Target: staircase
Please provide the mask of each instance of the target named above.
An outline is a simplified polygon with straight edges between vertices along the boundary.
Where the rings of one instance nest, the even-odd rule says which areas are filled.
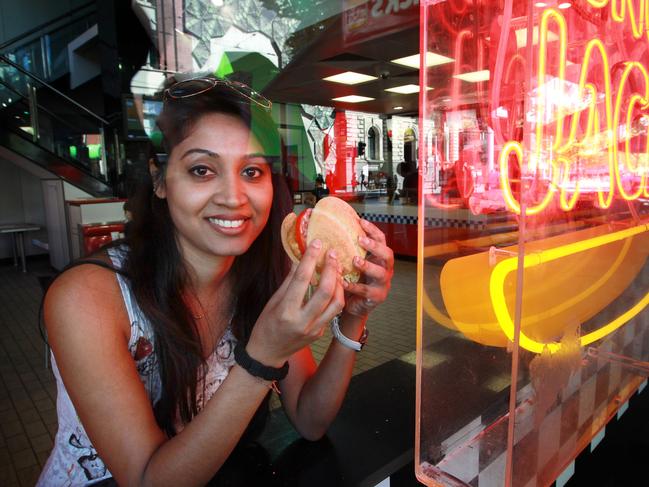
[[[23,68],[10,56],[0,55],[0,145],[17,155],[94,196],[101,197],[115,196],[116,180],[120,166],[118,141],[116,132],[109,122],[78,103],[36,75]]]

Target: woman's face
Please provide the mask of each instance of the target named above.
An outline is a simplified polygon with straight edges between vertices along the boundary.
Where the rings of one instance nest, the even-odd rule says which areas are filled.
[[[263,149],[251,134],[247,126],[235,116],[218,113],[206,115],[198,120],[193,130],[170,154],[164,183],[155,191],[159,198],[167,198],[170,214],[176,228],[179,244],[185,257],[198,262],[218,256],[236,256],[245,253],[266,225],[270,212],[273,196],[270,166],[264,157]]]

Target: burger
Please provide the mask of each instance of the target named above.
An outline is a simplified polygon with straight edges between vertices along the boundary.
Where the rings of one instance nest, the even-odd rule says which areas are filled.
[[[292,212],[287,215],[283,221],[281,228],[281,239],[285,250],[293,262],[299,262],[310,243],[318,238],[322,243],[322,248],[316,264],[316,272],[318,276],[323,270],[327,253],[331,249],[335,249],[338,260],[342,267],[342,274],[344,279],[349,282],[358,282],[361,273],[353,266],[353,257],[358,256],[365,259],[366,251],[359,244],[359,236],[367,236],[360,224],[360,218],[354,209],[341,199],[334,197],[326,197],[317,202],[314,208],[305,209],[298,215]]]

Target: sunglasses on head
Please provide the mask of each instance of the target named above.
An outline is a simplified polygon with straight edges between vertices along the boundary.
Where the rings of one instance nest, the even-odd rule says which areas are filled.
[[[175,100],[187,98],[201,94],[218,87],[224,87],[231,90],[237,94],[265,109],[270,110],[272,106],[272,102],[245,84],[239,82],[208,77],[198,77],[177,82],[163,91],[163,100],[175,99]]]

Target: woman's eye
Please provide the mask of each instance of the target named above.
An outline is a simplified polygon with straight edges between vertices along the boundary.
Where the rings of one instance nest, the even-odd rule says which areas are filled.
[[[263,175],[263,171],[259,168],[255,167],[251,167],[244,169],[243,174],[247,177],[253,179],[261,177]]]
[[[211,172],[209,168],[205,166],[194,166],[188,171],[192,174],[199,177],[204,177],[210,174],[210,172]]]

